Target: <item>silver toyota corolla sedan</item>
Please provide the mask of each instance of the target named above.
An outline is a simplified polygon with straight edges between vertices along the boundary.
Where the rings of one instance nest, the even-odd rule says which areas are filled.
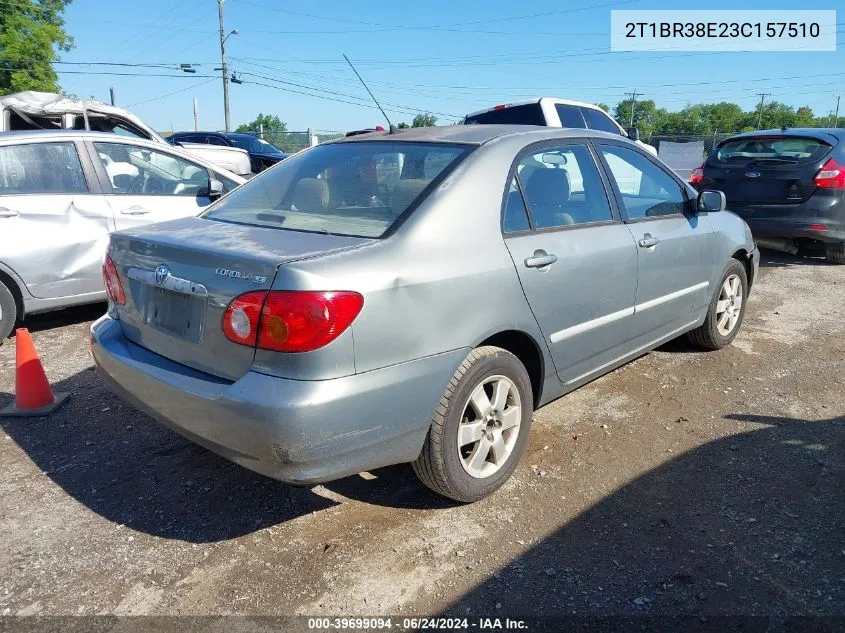
[[[284,481],[303,484],[325,481],[386,465],[409,462],[426,486],[459,501],[476,501],[500,487],[518,464],[536,408],[684,333],[709,350],[729,345],[740,327],[760,258],[745,222],[725,209],[721,192],[695,192],[655,157],[620,136],[586,130],[482,125],[433,128],[358,136],[306,150],[263,173],[195,217],[113,233],[104,269],[110,310],[92,326],[92,349],[97,365],[111,387],[137,407],[196,442],[248,468]]]

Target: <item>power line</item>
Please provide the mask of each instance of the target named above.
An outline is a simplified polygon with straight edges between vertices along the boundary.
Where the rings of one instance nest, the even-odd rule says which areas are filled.
[[[170,96],[188,91],[193,90],[199,87],[215,81],[218,77],[212,77],[207,80],[191,86],[149,99],[131,104],[125,107],[129,108],[163,99]]]

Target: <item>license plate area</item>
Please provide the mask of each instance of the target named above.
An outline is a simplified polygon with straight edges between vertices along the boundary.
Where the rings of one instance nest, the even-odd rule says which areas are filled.
[[[158,287],[140,284],[140,300],[138,304],[140,308],[140,316],[143,323],[150,327],[189,342],[198,343],[202,340],[203,326],[205,320],[206,302],[206,297],[186,294]]]

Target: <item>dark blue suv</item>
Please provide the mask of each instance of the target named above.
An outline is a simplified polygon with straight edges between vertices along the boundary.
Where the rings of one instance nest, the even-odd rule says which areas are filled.
[[[174,133],[167,139],[171,144],[190,143],[195,143],[235,147],[246,150],[249,154],[252,172],[257,173],[287,158],[289,154],[282,152],[266,141],[252,134],[232,132],[233,133],[192,131]]]

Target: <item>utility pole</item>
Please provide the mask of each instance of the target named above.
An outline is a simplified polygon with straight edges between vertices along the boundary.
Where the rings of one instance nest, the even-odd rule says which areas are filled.
[[[836,109],[835,110],[833,127],[835,128],[838,127],[838,116],[840,101],[841,95],[837,95]]]
[[[762,119],[764,100],[766,96],[771,96],[771,93],[756,93],[761,98],[758,117],[758,129],[762,129]]]
[[[199,119],[198,100],[194,96],[193,101],[194,126],[195,131],[199,131]]]
[[[223,89],[225,128],[226,133],[230,131],[230,119],[229,96],[228,92],[229,86],[228,68],[227,63],[225,47],[225,41],[227,37],[224,29],[223,0],[218,0],[219,30],[220,40]]]
[[[637,93],[636,89],[631,92],[625,94],[630,95],[631,101],[630,127],[634,127],[634,112],[636,97],[639,96],[643,96],[642,93]]]
[[[116,106],[116,99],[114,87],[110,87],[110,101],[112,106]]]

